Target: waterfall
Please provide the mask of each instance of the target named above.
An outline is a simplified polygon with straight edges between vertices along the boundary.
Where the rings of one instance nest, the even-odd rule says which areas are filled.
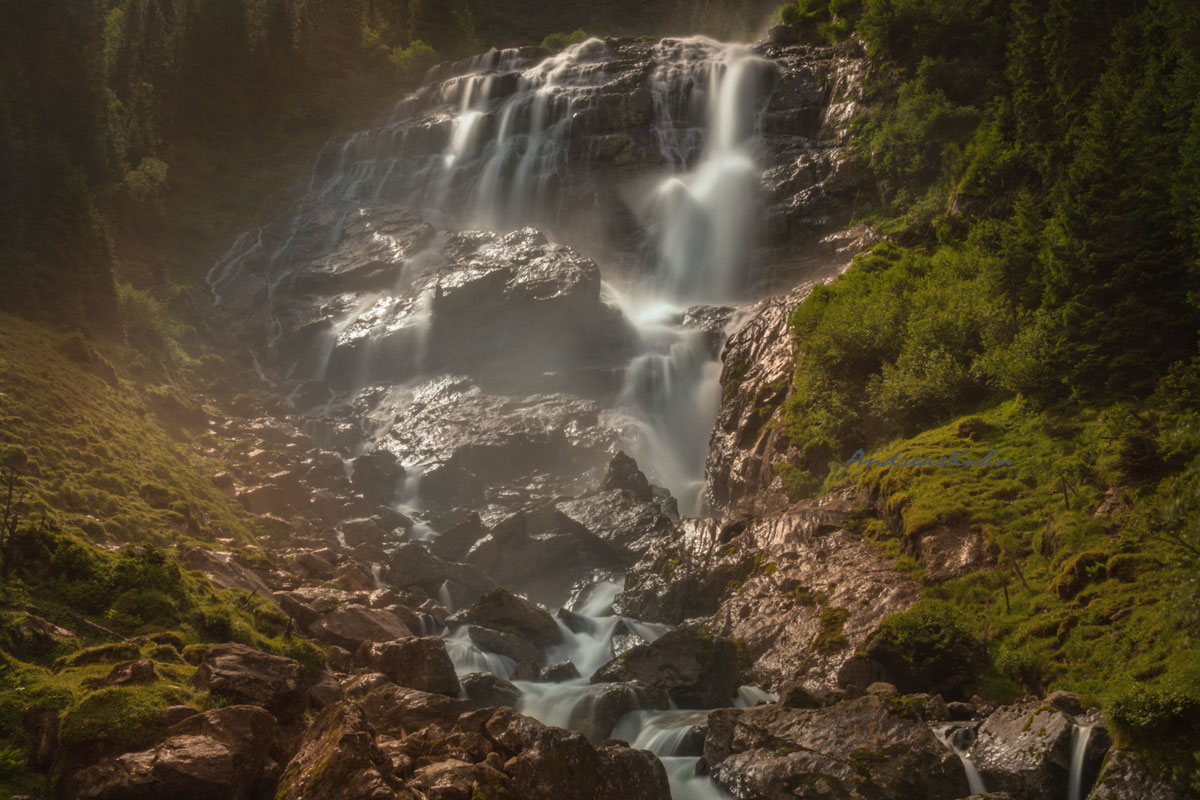
[[[405,243],[392,238],[386,225],[410,208],[442,230],[481,228],[500,234],[530,225],[588,252],[603,268],[601,299],[633,332],[600,367],[618,376],[600,402],[604,422],[654,483],[670,489],[684,515],[701,515],[707,444],[720,404],[718,351],[729,309],[712,309],[744,298],[762,188],[758,159],[761,119],[772,89],[774,66],[747,47],[693,37],[630,46],[650,65],[643,69],[601,39],[590,39],[535,63],[516,50],[492,51],[469,61],[431,69],[427,86],[400,102],[386,124],[325,144],[313,164],[307,188],[284,219],[241,237],[208,274],[218,304],[263,306],[252,322],[263,326],[257,344],[277,357],[279,373],[318,383],[295,397],[333,406],[351,396],[365,437],[383,438],[402,404],[415,402],[421,380],[443,379],[432,340],[445,235]],[[520,709],[544,722],[600,734],[617,710],[636,709],[619,722],[626,738],[659,754],[668,770],[675,800],[708,800],[725,797],[708,778],[696,775],[695,729],[703,713],[645,710],[641,691],[589,683],[588,677],[613,657],[613,634],[619,624],[651,642],[668,628],[621,618],[611,611],[621,581],[599,581],[574,614],[584,622],[543,655],[549,664],[571,660],[583,677],[555,684],[520,681]],[[463,627],[442,633],[457,672],[487,671],[507,679],[518,666],[513,658],[481,649]],[[420,485],[426,469],[438,465],[431,453],[405,453],[408,476],[392,506],[414,519],[411,539],[431,539],[438,534],[421,513]],[[365,283],[345,285],[346,263],[322,263],[351,234]],[[610,243],[605,221],[597,218],[598,198],[610,195],[626,241]],[[289,307],[307,292],[320,299],[323,318],[297,317]],[[446,609],[454,610],[452,585],[445,581],[436,594]],[[744,686],[738,702],[752,705],[767,695]],[[332,279],[338,293],[319,291],[323,279]]]
[[[1090,724],[1077,724],[1073,727],[1071,740],[1072,746],[1067,800],[1082,800],[1084,791],[1083,778],[1083,773],[1089,740],[1094,726]]]
[[[648,225],[655,240],[655,282],[639,303],[622,305],[642,336],[645,352],[630,363],[618,406],[628,409],[638,435],[631,446],[638,461],[677,497],[682,513],[696,516],[704,512],[703,493],[707,441],[720,404],[719,365],[703,331],[682,329],[679,323],[688,302],[724,303],[736,299],[743,288],[738,278],[752,243],[753,222],[760,191],[760,174],[753,152],[761,114],[768,96],[762,87],[770,64],[743,46],[721,44],[704,37],[663,41],[655,48],[656,69],[651,79],[656,135],[661,156],[674,170],[654,190]]]
[[[635,711],[625,716],[614,731],[613,736],[630,742],[631,746],[652,751],[663,764],[668,774],[673,800],[727,800],[728,796],[709,779],[696,774],[696,767],[700,754],[697,745],[702,746],[702,742],[696,742],[695,727],[705,725],[709,711]]]
[[[975,733],[974,729],[951,724],[939,726],[932,729],[938,739],[960,759],[972,794],[986,794],[987,790],[981,776],[970,758],[966,755],[966,751],[974,740]]]

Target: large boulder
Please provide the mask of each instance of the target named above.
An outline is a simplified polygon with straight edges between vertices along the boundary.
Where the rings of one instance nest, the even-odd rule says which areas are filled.
[[[498,630],[478,625],[469,625],[467,630],[469,638],[476,646],[485,651],[509,657],[518,663],[539,661],[540,655],[540,650],[521,634]]]
[[[223,708],[188,717],[167,730],[165,739],[150,750],[128,753],[99,762],[76,774],[69,780],[65,795],[73,800],[209,800],[215,798],[246,800],[259,797],[265,787],[260,785],[278,734],[276,720],[263,708],[242,705]]]
[[[367,642],[362,645],[356,655],[357,664],[383,674],[396,684],[426,692],[442,694],[454,697],[459,696],[460,687],[455,668],[446,650],[445,644],[440,637],[410,637],[382,643]]]
[[[1184,800],[1185,795],[1170,786],[1150,773],[1139,754],[1133,751],[1113,749],[1108,755],[1098,779],[1087,800]]]
[[[306,689],[302,664],[294,659],[268,654],[238,643],[227,643],[214,646],[208,649],[191,680],[196,687],[239,703],[262,706],[283,722],[295,720],[304,712],[306,705]]]
[[[431,355],[437,360],[459,362],[486,357],[511,359],[523,366],[531,361],[547,366],[575,366],[575,361],[611,357],[613,349],[631,347],[632,331],[618,312],[602,302],[600,272],[595,263],[565,246],[550,243],[540,232],[527,228],[501,236],[470,231],[452,236],[447,250],[453,260],[439,272],[432,308]]]
[[[991,714],[978,729],[975,741],[967,752],[989,789],[1033,800],[1052,800],[1066,795],[1070,767],[1073,718],[1050,705],[1033,702],[1000,708]]]
[[[758,800],[762,798],[795,798],[816,800],[834,797],[869,797],[875,800],[956,800],[971,793],[960,762],[919,719],[895,713],[884,698],[869,696],[819,709],[793,709],[770,704],[747,709],[720,709],[709,715],[703,754],[711,776],[737,800]]]
[[[509,709],[500,709],[485,723],[486,734],[508,760],[504,762],[504,771],[511,777],[513,793],[524,800],[560,800],[567,797],[577,800],[671,800],[669,785],[663,765],[647,751],[635,750],[620,744],[593,745],[580,733],[547,726]]]
[[[357,457],[354,461],[351,476],[351,481],[355,489],[362,493],[369,502],[382,505],[390,504],[394,499],[400,483],[405,477],[405,470],[398,462],[395,455],[385,450],[376,450]]]
[[[180,560],[189,568],[200,571],[216,585],[226,589],[236,589],[255,593],[270,601],[274,600],[271,590],[259,576],[235,561],[232,553],[207,550],[203,548],[192,548],[183,554]]]
[[[739,670],[737,647],[731,640],[713,636],[691,628],[668,632],[653,642],[634,647],[599,669],[591,678],[592,682],[634,682],[664,690],[679,708],[715,708],[729,705],[737,691]]]
[[[471,673],[460,678],[460,682],[464,693],[470,700],[480,708],[493,707],[516,707],[521,699],[521,690],[510,682],[491,673]]]
[[[635,499],[646,501],[654,500],[654,494],[652,486],[633,458],[629,456],[623,451],[619,451],[612,457],[600,487],[602,491],[613,490],[622,490],[630,492]]]
[[[490,591],[482,596],[469,608],[452,616],[447,622],[456,624],[471,623],[503,630],[509,628],[518,632],[539,648],[562,642],[562,632],[555,620],[546,610],[529,601],[501,588]]]
[[[668,536],[674,532],[676,521],[663,512],[662,507],[652,499],[645,499],[629,489],[614,488],[589,496],[559,503],[557,507],[565,516],[614,548],[630,565],[646,553],[655,542]]]
[[[450,698],[442,694],[429,693],[384,682],[377,685],[365,694],[359,702],[366,711],[368,722],[381,733],[396,734],[417,730],[435,724],[445,728],[452,726],[459,716],[475,708],[470,701]],[[352,693],[348,687],[348,695]]]
[[[297,751],[286,767],[275,794],[275,800],[414,800],[417,796],[405,788],[395,776],[390,760],[380,751],[363,709],[354,703],[340,702],[323,711],[301,737]]]
[[[323,615],[309,627],[309,632],[317,639],[327,644],[338,646],[355,653],[364,641],[390,641],[415,635],[420,632],[412,630],[402,622],[398,616],[388,611],[357,605],[346,605]]]

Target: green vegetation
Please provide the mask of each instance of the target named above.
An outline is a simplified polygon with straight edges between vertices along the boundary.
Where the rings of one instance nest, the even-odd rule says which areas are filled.
[[[189,399],[211,360],[194,361],[181,346],[182,324],[159,301],[135,289],[121,290],[134,311],[126,314],[124,336],[95,343],[79,333],[64,334],[4,313],[0,319],[0,604],[0,794],[39,794],[47,789],[24,765],[43,713],[59,718],[58,745],[80,755],[144,746],[160,732],[165,707],[181,703],[208,709],[224,701],[196,692],[187,682],[205,642],[235,641],[298,659],[313,673],[324,665],[320,648],[290,634],[287,619],[274,604],[246,592],[218,589],[201,575],[182,568],[174,554],[193,545],[245,548],[266,534],[241,508],[227,499],[208,478],[222,467],[198,454],[210,443],[205,411]],[[113,664],[139,658],[151,659],[158,679],[135,686],[103,686]],[[263,562],[261,552],[247,549],[237,556],[246,564]],[[130,365],[119,374],[112,363]]]
[[[952,639],[984,648],[964,675],[976,690],[1001,700],[1023,691],[1069,688],[1104,706],[1123,741],[1162,754],[1157,765],[1181,784],[1200,790],[1199,732],[1192,721],[1200,693],[1200,389],[1200,242],[1196,170],[1200,160],[1200,16],[1189,4],[1167,0],[1101,10],[1063,0],[957,3],[946,0],[868,0],[856,6],[807,0],[781,8],[780,19],[838,38],[831,19],[862,36],[872,67],[873,112],[856,120],[856,148],[870,163],[882,196],[878,207],[859,213],[888,237],[830,286],[819,286],[791,317],[798,355],[785,421],[795,457],[776,468],[794,497],[855,483],[879,512],[855,525],[904,571],[926,581],[921,609],[938,611],[926,623],[906,615],[886,621],[876,636],[898,638],[897,652],[934,653],[943,632],[933,617],[967,626]],[[980,537],[995,567],[940,583],[918,559],[925,535]],[[1011,467],[843,467],[860,447],[868,457],[942,457],[968,448],[975,459],[995,448]]]
[[[574,44],[578,44],[587,40],[588,34],[581,28],[569,34],[560,32],[548,35],[541,41],[541,47],[546,50],[555,51],[563,49]]]

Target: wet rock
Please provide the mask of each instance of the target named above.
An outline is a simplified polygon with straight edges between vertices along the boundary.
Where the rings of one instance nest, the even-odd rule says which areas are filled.
[[[461,560],[478,541],[488,535],[488,531],[477,513],[472,512],[467,519],[453,526],[438,536],[434,541],[429,544],[429,549],[432,554],[444,560]]]
[[[936,739],[923,722],[894,714],[882,698],[864,697],[817,709],[793,709],[769,704],[750,709],[720,709],[709,715],[703,754],[711,776],[737,800],[755,800],[766,797],[820,798],[857,796],[901,800],[918,797],[933,800],[953,800],[970,794],[960,761]]]
[[[496,524],[489,535],[477,542],[467,557],[467,561],[493,577],[499,584],[521,590],[529,596],[549,603],[558,599],[572,584],[588,575],[597,567],[617,565],[623,561],[618,550],[547,503],[538,507],[520,511]]]
[[[587,702],[577,707],[571,721],[571,727],[580,731],[593,741],[602,741],[610,737],[618,722],[630,712],[641,710],[665,710],[670,707],[670,700],[665,691],[656,687],[629,683],[611,683],[592,688]]]
[[[189,717],[169,728],[163,741],[150,750],[129,753],[102,761],[74,775],[65,794],[73,800],[207,800],[215,797],[243,800],[252,798],[277,737],[277,722],[267,711],[255,706],[232,706]]]
[[[439,271],[432,307],[431,342],[436,360],[455,363],[485,357],[493,359],[520,359],[523,367],[531,361],[547,367],[569,366],[612,356],[612,350],[628,348],[632,333],[619,314],[601,302],[599,268],[567,247],[550,243],[540,232],[527,228],[502,236],[473,232],[451,236],[446,253],[453,253],[449,264]]]
[[[627,489],[611,489],[584,498],[558,503],[557,507],[566,517],[617,550],[626,564],[631,564],[647,552],[655,542],[671,535],[675,529],[675,521],[665,514],[653,497],[642,499],[634,492]]]
[[[600,486],[601,491],[614,490],[624,490],[630,492],[634,498],[644,501],[652,501],[654,497],[654,492],[646,476],[639,468],[635,460],[623,451],[618,451],[610,461],[604,478]]]
[[[495,589],[477,600],[473,606],[452,616],[450,623],[474,623],[485,627],[512,628],[523,635],[536,646],[542,647],[559,643],[562,639],[562,632],[549,613],[540,607],[503,589]]]
[[[333,578],[335,569],[332,563],[316,553],[312,552],[305,552],[292,555],[288,560],[292,569],[305,578],[325,581]]]
[[[300,629],[305,630],[320,617],[320,613],[302,600],[289,593],[281,592],[272,596],[286,614],[295,621]]]
[[[275,794],[275,800],[405,800],[415,800],[416,795],[405,789],[394,775],[391,762],[383,754],[376,743],[374,734],[362,708],[353,703],[341,702],[323,711],[301,737],[297,751],[286,767]]]
[[[521,697],[521,691],[512,683],[490,673],[471,673],[460,678],[460,682],[464,693],[473,703],[482,708],[491,707],[517,707]]]
[[[950,720],[957,721],[964,721],[978,719],[982,717],[981,711],[975,704],[961,701],[954,701],[946,704]]]
[[[308,698],[310,706],[318,711],[326,708],[343,699],[344,693],[341,684],[331,672],[326,669],[312,684],[308,690]]]
[[[586,632],[591,630],[591,624],[590,620],[573,612],[564,606],[559,608],[555,615],[571,632],[576,633]]]
[[[425,692],[443,694],[453,697],[458,697],[460,687],[456,672],[442,639],[438,637],[410,637],[382,643],[365,642],[360,647],[355,658],[357,664],[383,674],[396,684]]]
[[[353,592],[369,592],[377,589],[377,583],[372,573],[359,564],[352,562],[346,562],[335,570],[332,581],[335,585]]]
[[[897,689],[893,684],[884,682],[876,682],[869,685],[866,690],[867,695],[888,696],[897,696],[899,693]]]
[[[559,800],[564,797],[580,800],[608,800],[613,797],[628,800],[670,800],[669,784],[661,763],[650,754],[621,745],[592,745],[581,733],[549,727],[509,709],[500,709],[487,721],[485,729],[488,736],[508,759],[504,765],[505,772],[511,777],[513,794],[526,800]]]
[[[232,553],[207,550],[203,548],[192,548],[184,553],[180,559],[186,567],[200,571],[216,585],[226,589],[237,589],[255,593],[268,600],[273,600],[272,592],[261,578],[235,561]]]
[[[228,643],[210,647],[190,681],[198,688],[230,699],[235,702],[262,706],[283,722],[297,719],[305,711],[306,691],[303,681],[303,668],[299,662],[293,659],[267,654],[238,643]]]
[[[808,709],[821,708],[824,704],[821,699],[810,691],[801,682],[790,681],[780,689],[779,698],[779,705],[787,708]]]
[[[344,648],[336,645],[331,645],[326,652],[326,662],[328,667],[335,672],[345,673],[353,670],[353,654]]]
[[[1087,800],[1184,800],[1185,795],[1151,774],[1138,752],[1127,750],[1114,750],[1109,753],[1099,777],[1089,795]]]
[[[805,285],[784,296],[762,302],[748,322],[730,336],[722,355],[722,401],[710,444],[706,470],[710,500],[718,509],[749,514],[765,514],[782,510],[790,502],[775,466],[788,458],[786,426],[779,424],[790,388],[794,362],[793,343],[788,324],[791,309],[800,303],[812,288]]]
[[[405,477],[405,470],[399,463],[395,455],[385,450],[376,450],[357,457],[353,463],[351,478],[353,488],[364,495],[365,499],[372,503],[385,505],[393,501],[399,484]]]
[[[1055,800],[1066,794],[1071,758],[1072,718],[1048,704],[1024,703],[999,709],[991,714],[979,728],[975,741],[968,753],[988,788],[1031,800]]]
[[[377,685],[362,696],[359,702],[366,711],[368,721],[380,732],[393,735],[416,730],[435,724],[445,728],[451,727],[461,714],[474,710],[471,701],[450,698],[442,694],[435,694],[387,683]],[[347,685],[347,694],[352,695],[351,687]]]
[[[455,759],[451,759],[419,768],[407,785],[423,793],[424,797],[440,800],[468,800],[479,797],[495,798],[495,800],[516,800],[509,787],[511,781],[505,773],[485,763],[471,763]]]
[[[732,641],[690,629],[680,629],[665,634],[654,642],[631,649],[598,670],[592,677],[592,682],[634,682],[659,688],[667,692],[673,702],[680,708],[714,708],[728,705],[736,693],[738,685],[738,650]]]
[[[573,662],[569,661],[565,661],[543,668],[540,672],[537,679],[539,682],[556,683],[576,679],[581,677],[579,670]]]
[[[467,628],[468,635],[472,642],[482,650],[506,656],[518,662],[537,662],[540,657],[540,650],[522,635],[477,625],[472,625]]]
[[[319,641],[341,647],[354,653],[366,641],[390,641],[411,636],[417,633],[409,629],[394,613],[359,605],[348,605],[323,615],[309,627],[310,633]]]
[[[344,521],[339,525],[339,529],[347,546],[352,548],[367,544],[379,546],[383,543],[384,532],[377,522],[370,518],[357,518]]]

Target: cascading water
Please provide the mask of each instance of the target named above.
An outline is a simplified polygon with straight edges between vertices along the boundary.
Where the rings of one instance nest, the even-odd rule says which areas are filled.
[[[1069,774],[1069,780],[1067,800],[1082,800],[1085,787],[1083,774],[1089,741],[1094,726],[1090,724],[1076,724],[1072,730],[1072,750]]]
[[[458,66],[464,73],[433,84],[401,102],[389,123],[325,146],[317,158],[308,189],[289,218],[240,239],[208,277],[218,302],[242,270],[258,270],[265,282],[267,316],[264,342],[275,345],[283,331],[274,308],[283,303],[314,255],[335,246],[348,226],[361,223],[362,207],[384,202],[416,208],[428,219],[449,228],[480,227],[503,233],[526,224],[564,233],[569,238],[604,239],[586,206],[605,184],[579,140],[584,133],[612,123],[606,99],[620,80],[609,45],[593,38],[534,64],[526,61],[517,50],[495,51]],[[624,385],[611,399],[629,431],[628,447],[653,480],[673,491],[684,514],[701,514],[706,441],[717,412],[719,366],[712,341],[701,332],[681,325],[689,304],[733,302],[745,288],[740,278],[751,249],[761,182],[755,159],[760,117],[769,96],[773,65],[746,47],[697,37],[661,41],[649,53],[653,67],[645,77],[648,110],[623,109],[620,113],[644,120],[658,163],[656,185],[630,206],[647,275],[607,276],[626,284],[616,303],[636,331],[639,350],[626,367]],[[413,296],[413,277],[423,273],[420,258],[396,259],[401,265],[393,288],[366,295],[334,316],[295,370],[317,380],[331,380],[330,361],[335,348],[354,352],[353,365],[340,367],[340,383],[361,387],[382,375],[403,379],[420,375],[426,367],[432,287]],[[386,231],[372,234],[386,244]]]
[[[774,67],[746,47],[695,37],[662,41],[649,50],[650,70],[636,74],[644,89],[628,86],[629,69],[616,66],[609,44],[594,38],[533,64],[517,50],[493,51],[464,64],[432,70],[430,85],[400,103],[389,123],[327,145],[315,161],[310,184],[289,218],[241,238],[208,275],[217,302],[239,302],[230,287],[252,283],[266,309],[260,344],[275,347],[284,336],[283,313],[290,293],[304,288],[308,267],[336,248],[345,231],[368,229],[374,263],[398,264],[393,282],[333,303],[325,324],[289,371],[319,383],[318,408],[347,387],[381,386],[361,424],[369,437],[387,429],[402,402],[419,394],[410,384],[437,369],[427,353],[438,328],[430,321],[441,284],[420,253],[438,253],[446,238],[432,237],[423,251],[393,239],[363,209],[383,206],[416,208],[424,218],[446,229],[483,228],[502,234],[528,224],[583,244],[606,240],[589,204],[611,187],[590,167],[599,152],[647,143],[645,159],[623,224],[634,230],[620,253],[591,248],[627,268],[620,274],[607,274],[602,297],[626,319],[636,345],[626,358],[619,387],[609,392],[607,413],[628,439],[625,444],[652,481],[671,490],[684,514],[700,515],[707,442],[720,401],[718,346],[728,309],[697,325],[696,304],[727,304],[742,298],[762,185],[756,155],[760,117],[768,100]],[[559,683],[520,682],[523,711],[551,724],[580,728],[593,719],[600,694],[615,687],[589,684],[588,676],[613,657],[613,634],[621,620],[611,612],[620,583],[599,583],[576,614],[587,624],[576,632],[563,627],[564,644],[546,654],[549,662],[570,660],[584,677]],[[693,774],[698,753],[681,749],[704,712],[636,712],[621,722],[625,737],[658,753],[668,766],[675,798],[701,800],[723,796],[707,778]],[[445,635],[447,649],[460,672],[488,671],[507,678],[517,666],[513,659],[480,649],[463,628]],[[410,537],[424,540],[437,534],[420,516],[419,488],[429,453],[403,454],[409,475],[395,508],[417,520]],[[625,619],[626,628],[649,642],[665,628]],[[446,582],[437,595],[453,611],[451,588]],[[739,704],[765,699],[759,692],[743,691]],[[632,98],[613,109],[612,97]]]
[[[984,782],[973,762],[967,755],[966,751],[974,741],[975,733],[973,728],[956,725],[944,725],[935,727],[933,731],[939,740],[960,759],[972,794],[987,794]]]
[[[726,45],[701,37],[684,40],[665,40],[655,49],[657,67],[650,83],[656,117],[655,130],[661,157],[675,169],[654,190],[648,225],[655,244],[655,283],[627,313],[635,321],[646,351],[629,366],[619,405],[629,411],[641,436],[633,443],[634,456],[679,499],[682,512],[697,515],[703,512],[703,486],[707,441],[720,402],[719,366],[701,331],[681,329],[679,322],[687,302],[724,303],[738,298],[740,269],[748,254],[762,181],[753,155],[759,120],[766,98],[762,88],[770,64],[744,46]]]

